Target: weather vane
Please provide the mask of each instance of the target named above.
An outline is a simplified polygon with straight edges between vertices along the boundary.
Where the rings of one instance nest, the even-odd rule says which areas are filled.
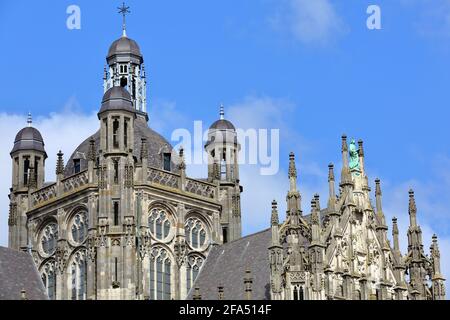
[[[131,13],[130,10],[129,12],[130,7],[125,5],[124,1],[121,7],[116,8],[120,11],[117,13],[122,14],[123,18],[123,26],[122,24],[123,32],[123,36],[126,37],[126,14]]]

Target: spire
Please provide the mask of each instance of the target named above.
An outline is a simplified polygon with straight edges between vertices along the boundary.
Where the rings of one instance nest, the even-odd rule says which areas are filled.
[[[276,225],[277,227],[279,223],[279,219],[277,205],[277,201],[273,199],[272,204],[271,222],[272,227],[273,226]]]
[[[381,200],[382,194],[380,184],[380,180],[378,177],[375,181],[376,185],[375,196],[376,194],[376,208],[379,218],[385,217],[383,217],[382,204],[382,198]]]
[[[296,190],[297,178],[297,172],[295,164],[295,155],[292,151],[289,156],[289,169],[288,174],[290,181],[290,191],[294,191]]]
[[[289,191],[287,195],[287,216],[301,216],[301,198],[300,194],[297,189],[297,172],[295,164],[295,156],[293,152],[291,152],[289,158],[289,170],[288,174],[290,182],[290,187]],[[297,225],[298,222],[298,218],[295,218],[292,222]]]
[[[28,127],[31,127],[32,125],[32,116],[30,112],[29,111],[27,119],[27,123]]]
[[[222,103],[220,106],[220,120],[224,120],[225,119],[225,115],[224,106]]]
[[[123,19],[122,26],[122,36],[124,37],[128,36],[126,34],[126,14],[131,13],[129,10],[130,7],[125,5],[124,1],[121,7],[116,8],[120,11],[117,13],[122,14]]]
[[[399,241],[399,231],[397,222],[397,218],[395,217],[393,217],[392,222],[393,224],[392,233],[394,245],[394,251],[399,252],[400,252]]]
[[[417,210],[415,200],[414,192],[411,188],[409,191],[409,209],[410,223],[410,227],[416,227],[417,225]]]
[[[60,150],[57,155],[56,176],[64,173],[64,166],[63,155],[64,155]]]
[[[438,244],[438,239],[435,233],[432,238],[432,243],[430,248],[432,261],[433,263],[433,272],[435,276],[440,276],[440,252]]]

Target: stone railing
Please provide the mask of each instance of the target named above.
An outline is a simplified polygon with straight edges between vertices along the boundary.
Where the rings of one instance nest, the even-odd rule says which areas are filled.
[[[84,171],[64,179],[61,182],[63,186],[63,193],[65,193],[73,191],[89,183],[88,171],[86,170]]]
[[[180,176],[176,174],[158,169],[154,168],[149,168],[148,171],[147,178],[149,182],[169,187],[174,188],[179,188],[180,186]]]
[[[187,178],[186,181],[185,187],[185,191],[191,193],[202,196],[208,198],[214,199],[216,194],[216,186],[213,184],[208,183],[203,181],[196,180]]]
[[[57,197],[57,187],[56,183],[54,183],[37,191],[32,193],[31,196],[32,206],[36,206],[40,203],[45,202],[52,199]]]
[[[182,186],[183,181],[182,180],[181,175],[158,169],[154,168],[148,168],[147,181],[155,184],[178,189],[183,190],[185,192],[201,196],[210,199],[214,199],[216,195],[216,185],[206,182],[198,180],[187,178],[184,181],[184,186]]]
[[[35,207],[45,202],[58,197],[74,191],[86,185],[88,185],[89,181],[88,176],[88,171],[86,170],[77,174],[61,180],[61,184],[59,188],[57,183],[55,183],[36,191],[31,194],[32,206]]]

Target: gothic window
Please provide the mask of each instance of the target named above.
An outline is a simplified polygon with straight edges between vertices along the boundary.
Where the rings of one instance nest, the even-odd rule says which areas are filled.
[[[119,121],[118,119],[114,119],[113,122],[113,148],[119,148],[119,139],[118,135],[119,127]]]
[[[128,145],[128,123],[129,119],[125,119],[124,124],[124,146],[127,147]]]
[[[114,174],[113,179],[114,184],[118,184],[119,182],[119,164],[118,160],[114,160],[113,163]]]
[[[56,280],[55,265],[53,261],[51,261],[46,263],[42,269],[41,277],[44,285],[44,287],[50,300],[55,300],[56,298]]]
[[[102,121],[104,122],[105,132],[105,137],[106,149],[108,149],[109,145],[109,138],[108,125],[108,121],[109,120],[105,119]]]
[[[172,224],[170,218],[170,214],[163,209],[159,208],[155,208],[150,211],[148,222],[151,234],[158,240],[165,240],[169,236]]]
[[[204,258],[198,255],[192,255],[188,257],[188,259],[186,269],[187,289],[187,291],[189,291],[194,283],[204,262]]]
[[[35,157],[34,168],[35,169],[34,172],[35,180],[38,181],[38,175],[39,165],[40,159],[39,157]]]
[[[199,219],[195,217],[190,217],[186,222],[185,229],[185,233],[188,244],[194,249],[201,249],[205,247],[207,236],[207,229],[205,224]]]
[[[73,160],[74,168],[74,173],[76,174],[80,172],[81,170],[81,163],[80,159],[75,159]]]
[[[118,201],[114,201],[113,204],[114,223],[114,226],[118,226],[119,224],[119,203]]]
[[[169,255],[165,249],[161,248],[153,248],[150,257],[150,300],[171,300],[172,287],[171,276],[172,272],[171,268],[172,264]]]
[[[28,183],[28,173],[30,166],[30,161],[28,157],[26,157],[24,161],[23,173],[23,177],[24,185],[27,185]]]
[[[86,238],[88,229],[87,213],[85,211],[81,211],[74,216],[72,220],[71,232],[72,236],[72,240],[77,244],[82,244]]]
[[[70,291],[72,300],[85,300],[87,295],[87,265],[86,256],[83,251],[78,251],[75,255],[72,262],[70,272],[70,285],[71,283]]]
[[[45,255],[51,255],[55,251],[57,239],[58,239],[58,228],[57,224],[52,222],[45,226],[41,234],[41,240],[40,238],[41,248]]]
[[[166,171],[170,171],[171,169],[171,154],[169,153],[164,153],[163,156],[163,162],[164,168],[162,168]]]

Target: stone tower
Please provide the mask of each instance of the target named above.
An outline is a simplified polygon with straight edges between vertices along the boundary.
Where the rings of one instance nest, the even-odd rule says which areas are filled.
[[[14,146],[10,154],[12,161],[12,185],[9,196],[10,200],[9,227],[9,248],[24,250],[28,247],[27,234],[27,216],[25,214],[29,207],[30,194],[37,189],[42,188],[45,177],[45,161],[47,157],[44,146],[44,141],[41,134],[36,128],[32,127],[32,121],[30,113],[28,116],[28,126],[19,131],[15,137]]]
[[[143,57],[137,42],[127,37],[125,21],[124,19],[122,37],[112,43],[106,58],[108,66],[104,68],[104,93],[114,86],[120,86],[126,88],[130,94],[133,105],[137,112],[143,115],[147,112],[146,83],[146,75]]]
[[[238,162],[239,158],[240,144],[238,143],[236,130],[233,124],[229,121],[225,119],[225,114],[223,104],[220,108],[220,119],[213,123],[210,127],[208,133],[208,139],[205,145],[205,149],[208,156],[208,180],[219,185],[220,191],[219,199],[223,207],[221,218],[222,232],[222,238],[224,243],[240,238],[242,233],[240,195],[243,189],[239,182],[239,166]]]

